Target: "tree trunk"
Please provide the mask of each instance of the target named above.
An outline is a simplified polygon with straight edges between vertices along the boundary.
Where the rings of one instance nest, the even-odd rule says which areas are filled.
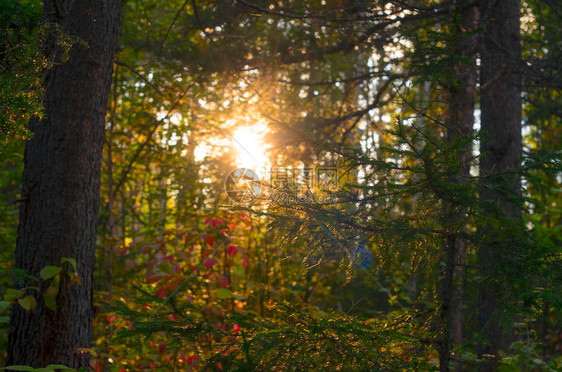
[[[56,312],[46,307],[42,297],[51,280],[37,282],[29,279],[16,284],[18,288],[40,286],[40,292],[27,290],[37,298],[37,309],[28,312],[18,305],[12,307],[7,361],[7,365],[27,365],[38,367],[53,363],[62,364],[75,368],[88,365],[88,354],[80,353],[79,349],[90,347],[91,337],[93,276],[100,180],[101,155],[104,138],[105,115],[111,80],[112,65],[117,45],[121,19],[120,0],[76,0],[72,1],[44,0],[45,24],[57,24],[66,36],[78,37],[80,41],[71,48],[68,62],[61,61],[62,51],[55,45],[58,29],[53,26],[44,46],[45,53],[55,62],[55,66],[47,71],[44,82],[45,94],[45,120],[33,119],[28,123],[34,137],[26,144],[22,191],[23,202],[21,208],[16,253],[16,267],[24,270],[33,277],[39,278],[41,269],[48,265],[61,266],[61,257],[75,258],[81,283],[71,284],[65,268],[60,275],[60,289],[56,298]]]
[[[455,43],[454,50],[455,55],[462,57],[466,60],[457,63],[454,70],[456,86],[450,90],[450,125],[447,132],[447,139],[450,146],[460,139],[466,141],[457,149],[456,158],[461,165],[454,182],[460,184],[466,184],[470,176],[470,159],[472,155],[472,142],[465,139],[473,135],[474,115],[477,77],[476,68],[476,41],[474,37],[466,34],[477,28],[478,10],[475,5],[469,6],[470,0],[459,0],[457,4],[461,7],[460,21],[455,30],[459,38]],[[464,284],[466,260],[466,240],[461,237],[456,226],[455,231],[449,242],[450,248],[453,252],[453,272],[454,282],[451,289],[451,313],[450,334],[454,347],[460,347],[463,342],[463,328]],[[453,224],[466,231],[466,208],[458,205],[451,211]],[[455,370],[462,370],[462,364],[457,363]]]
[[[465,0],[459,0],[454,4],[460,8],[460,17],[458,23],[453,22],[451,32],[453,53],[459,57],[463,57],[463,61],[457,63],[453,66],[454,78],[454,83],[446,87],[448,92],[447,142],[449,147],[453,152],[459,165],[457,173],[451,176],[450,183],[466,184],[470,174],[470,159],[472,155],[472,145],[468,139],[473,132],[476,82],[476,41],[468,33],[475,29],[477,18],[477,8]],[[465,274],[466,242],[461,235],[466,226],[466,208],[457,202],[447,202],[444,206],[444,223],[448,230],[444,238],[444,249],[441,261],[442,266],[441,281],[441,297],[440,320],[442,324],[440,345],[438,349],[440,360],[440,371],[449,371],[452,351],[454,347],[459,347],[463,341],[462,331],[464,290],[463,283]],[[455,370],[462,370],[462,365],[456,363]]]
[[[480,168],[481,184],[481,196],[484,202],[498,203],[500,215],[490,207],[484,212],[493,218],[501,218],[502,213],[509,219],[520,219],[520,206],[510,201],[510,197],[520,194],[520,183],[519,178],[508,174],[520,167],[522,151],[521,120],[521,87],[520,66],[521,54],[519,16],[519,2],[515,0],[482,0],[479,5],[482,30],[480,42],[481,70],[481,127],[482,131]],[[508,346],[509,338],[504,335],[500,323],[498,300],[501,296],[497,267],[501,265],[503,257],[509,252],[502,252],[498,243],[489,238],[479,249],[477,256],[482,277],[488,278],[481,286],[479,293],[479,304],[478,329],[485,342],[480,345],[478,354],[492,361],[483,364],[482,370],[494,369],[495,361],[498,357],[498,351]],[[500,185],[506,191],[501,194],[497,191]]]

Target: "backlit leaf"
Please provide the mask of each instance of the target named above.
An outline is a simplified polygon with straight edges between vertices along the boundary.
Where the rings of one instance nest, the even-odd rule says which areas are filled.
[[[65,257],[61,258],[61,264],[65,263],[66,262],[70,264],[75,272],[77,271],[77,263],[75,259],[73,258],[68,258]]]
[[[56,311],[57,308],[56,303],[56,296],[44,295],[44,299],[45,305],[46,307],[53,311]]]
[[[217,297],[220,299],[224,299],[236,297],[235,296],[229,289],[225,288],[218,288],[216,291]]]
[[[27,311],[34,310],[36,306],[36,301],[34,297],[30,295],[26,296],[26,297],[18,299],[18,303]]]
[[[55,266],[47,266],[42,269],[40,273],[40,277],[44,280],[47,280],[57,275],[61,272],[61,267]]]

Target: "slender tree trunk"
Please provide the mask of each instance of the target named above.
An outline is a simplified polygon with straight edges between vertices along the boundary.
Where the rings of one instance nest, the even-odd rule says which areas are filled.
[[[470,159],[472,155],[472,145],[468,139],[473,133],[476,79],[476,43],[473,37],[469,37],[466,33],[476,28],[477,14],[477,8],[469,5],[468,0],[458,0],[455,4],[460,10],[460,18],[458,24],[453,23],[453,27],[450,31],[453,39],[452,50],[456,56],[463,57],[463,61],[457,63],[453,66],[454,83],[447,87],[448,93],[447,143],[450,149],[455,151],[456,160],[459,164],[459,168],[456,174],[451,176],[450,183],[466,184],[470,171]],[[466,227],[466,209],[458,203],[453,201],[444,203],[444,222],[448,232],[444,237],[444,250],[441,262],[443,266],[441,285],[441,304],[440,315],[442,326],[440,343],[439,347],[441,371],[449,371],[452,349],[461,345],[463,340],[462,330],[464,289],[463,285],[466,254],[466,242],[460,234]],[[456,369],[461,370],[462,366],[457,364]]]
[[[466,35],[477,27],[478,11],[476,6],[469,6],[470,0],[460,0],[456,3],[460,8],[460,21],[455,32],[459,37],[454,46],[455,55],[463,57],[464,61],[457,63],[454,70],[457,86],[450,90],[450,125],[447,132],[447,139],[450,146],[460,139],[463,143],[457,150],[457,160],[461,165],[454,182],[458,184],[466,184],[470,175],[470,159],[472,155],[472,141],[466,141],[473,133],[476,84],[477,77],[476,70],[476,38]],[[452,211],[452,223],[460,226],[455,227],[456,232],[449,242],[453,257],[453,281],[451,291],[451,307],[450,334],[454,347],[459,347],[463,342],[463,324],[464,286],[466,255],[466,242],[459,233],[457,229],[466,230],[466,209],[458,205]],[[457,364],[454,369],[461,371],[463,365]]]
[[[68,1],[44,0],[45,23],[58,25],[65,36],[79,37],[80,42],[71,49],[67,63],[61,60],[61,51],[57,49],[55,36],[48,37],[44,47],[48,56],[55,60],[55,66],[47,71],[44,83],[45,93],[45,120],[33,119],[28,123],[33,136],[26,146],[22,191],[22,196],[25,200],[21,208],[16,253],[16,267],[37,278],[41,270],[48,265],[61,266],[61,257],[75,258],[81,283],[71,284],[65,270],[61,273],[60,289],[56,299],[57,310],[53,311],[46,307],[42,296],[50,281],[27,279],[16,287],[39,286],[42,293],[29,290],[37,299],[37,308],[28,312],[18,305],[13,306],[11,317],[7,365],[28,365],[37,367],[55,363],[77,368],[88,364],[87,354],[80,353],[79,349],[90,347],[92,331],[92,293],[102,148],[104,139],[105,114],[111,81],[112,64],[117,45],[121,17],[119,0],[80,0]]]
[[[510,219],[519,220],[521,207],[508,199],[520,193],[520,180],[514,176],[508,177],[509,173],[520,167],[522,151],[521,122],[521,79],[519,70],[521,57],[519,14],[519,0],[481,0],[479,5],[482,30],[480,42],[481,70],[481,97],[480,101],[482,138],[481,147],[480,174],[482,178],[481,196],[485,202],[497,203],[500,211],[499,215],[491,208],[484,212],[493,218],[501,218],[501,214]],[[501,296],[499,281],[497,270],[508,252],[502,252],[501,245],[497,240],[489,239],[480,247],[477,255],[481,276],[489,278],[480,288],[478,310],[478,329],[485,342],[480,345],[478,352],[479,356],[491,360],[481,366],[483,371],[493,369],[500,350],[508,347],[509,337],[505,336],[501,327],[498,300]],[[505,190],[502,194],[498,192],[500,186]]]

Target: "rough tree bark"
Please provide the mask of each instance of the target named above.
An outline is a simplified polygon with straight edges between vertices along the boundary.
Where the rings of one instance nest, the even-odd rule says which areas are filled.
[[[49,281],[26,279],[24,283],[17,283],[17,287],[40,286],[41,294],[29,290],[37,299],[37,308],[28,312],[18,305],[12,307],[7,364],[37,367],[55,363],[77,368],[88,363],[87,355],[79,353],[79,349],[91,346],[92,292],[100,179],[101,153],[103,144],[106,108],[111,81],[112,64],[116,51],[121,20],[121,0],[44,0],[45,24],[56,25],[44,44],[44,51],[56,64],[45,73],[45,120],[32,119],[28,125],[34,136],[26,145],[22,191],[23,202],[21,208],[16,253],[16,267],[39,279],[41,269],[48,265],[61,266],[61,257],[74,258],[77,262],[77,271],[82,284],[70,284],[67,274],[62,273],[59,293],[56,299],[57,311],[46,308],[42,295]],[[78,37],[81,41],[71,48],[68,62],[61,61],[61,52],[55,44],[57,28],[67,36]]]
[[[509,173],[519,168],[521,163],[522,149],[521,122],[521,85],[520,66],[521,54],[519,13],[520,9],[518,0],[481,0],[479,4],[481,25],[483,29],[480,40],[480,48],[481,68],[480,85],[481,128],[482,132],[480,169],[481,181],[481,196],[484,201],[497,203],[505,217],[515,220],[520,218],[521,209],[517,204],[509,201],[509,197],[520,194],[520,180],[515,176],[508,177]],[[501,296],[498,280],[488,280],[480,287],[478,310],[478,328],[485,341],[479,346],[478,355],[492,360],[482,365],[482,371],[494,368],[494,360],[498,358],[498,351],[508,346],[509,337],[505,336],[501,327],[498,300]],[[480,246],[477,255],[482,277],[493,278],[505,254],[493,240]],[[495,218],[501,218],[490,208],[486,213]],[[501,193],[497,191],[500,185],[507,191]]]

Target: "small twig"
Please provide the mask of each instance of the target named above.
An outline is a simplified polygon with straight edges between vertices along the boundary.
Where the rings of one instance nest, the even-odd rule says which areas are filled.
[[[17,203],[23,202],[29,199],[27,198],[21,198],[23,199],[18,199],[11,202],[6,205],[6,206],[10,206]]]
[[[194,16],[198,25],[200,29],[205,35],[207,37],[213,42],[214,42],[212,35],[211,35],[206,31],[201,22],[197,8],[195,1],[196,0],[191,0],[192,2],[193,9],[194,13]]]
[[[173,26],[177,20],[180,14],[183,10],[187,4],[189,0],[185,0],[181,7],[175,15],[174,19],[172,20],[162,41],[158,52],[158,60],[161,55],[164,46],[171,30]]]
[[[117,61],[116,63],[117,65],[125,67],[142,79],[144,82],[155,90],[161,95],[163,94],[157,86],[156,86],[152,83],[145,77],[139,72],[128,64],[121,61]]]

